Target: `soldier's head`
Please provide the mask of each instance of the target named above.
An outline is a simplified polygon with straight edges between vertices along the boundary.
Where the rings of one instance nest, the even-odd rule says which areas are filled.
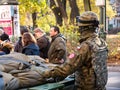
[[[80,16],[79,15],[76,19],[77,24],[79,27],[79,31],[82,32],[89,30],[93,31],[94,33],[99,24],[98,18],[96,14],[94,12],[90,11],[87,11],[85,12]]]

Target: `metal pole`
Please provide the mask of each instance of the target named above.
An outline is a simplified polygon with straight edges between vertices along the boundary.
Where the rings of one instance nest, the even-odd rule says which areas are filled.
[[[100,31],[99,35],[102,39],[104,35],[103,34],[104,30],[103,32],[103,7],[100,7]]]
[[[103,21],[104,25],[104,40],[106,40],[106,33],[107,35],[106,28],[106,0],[105,1],[104,12],[103,11],[104,14],[103,15],[104,19],[103,17],[104,21],[104,23]]]
[[[105,6],[100,7],[100,26],[101,24],[100,31],[100,37],[104,39],[105,41],[106,39],[106,0],[105,1]]]

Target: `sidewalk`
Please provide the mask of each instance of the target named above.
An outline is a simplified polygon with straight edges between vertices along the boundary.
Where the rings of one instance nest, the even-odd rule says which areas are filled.
[[[120,90],[120,66],[112,66],[108,67],[109,72],[108,73],[108,77],[107,90]]]

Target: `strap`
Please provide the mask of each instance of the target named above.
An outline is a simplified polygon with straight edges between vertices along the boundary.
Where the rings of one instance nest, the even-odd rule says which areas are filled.
[[[95,20],[85,21],[79,19],[79,22],[85,24],[94,23],[92,24],[96,23],[99,24],[99,21]]]

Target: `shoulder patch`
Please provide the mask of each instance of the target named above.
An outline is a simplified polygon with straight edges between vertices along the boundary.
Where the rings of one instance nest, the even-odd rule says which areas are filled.
[[[75,54],[73,53],[69,55],[68,58],[71,59],[75,57]]]

